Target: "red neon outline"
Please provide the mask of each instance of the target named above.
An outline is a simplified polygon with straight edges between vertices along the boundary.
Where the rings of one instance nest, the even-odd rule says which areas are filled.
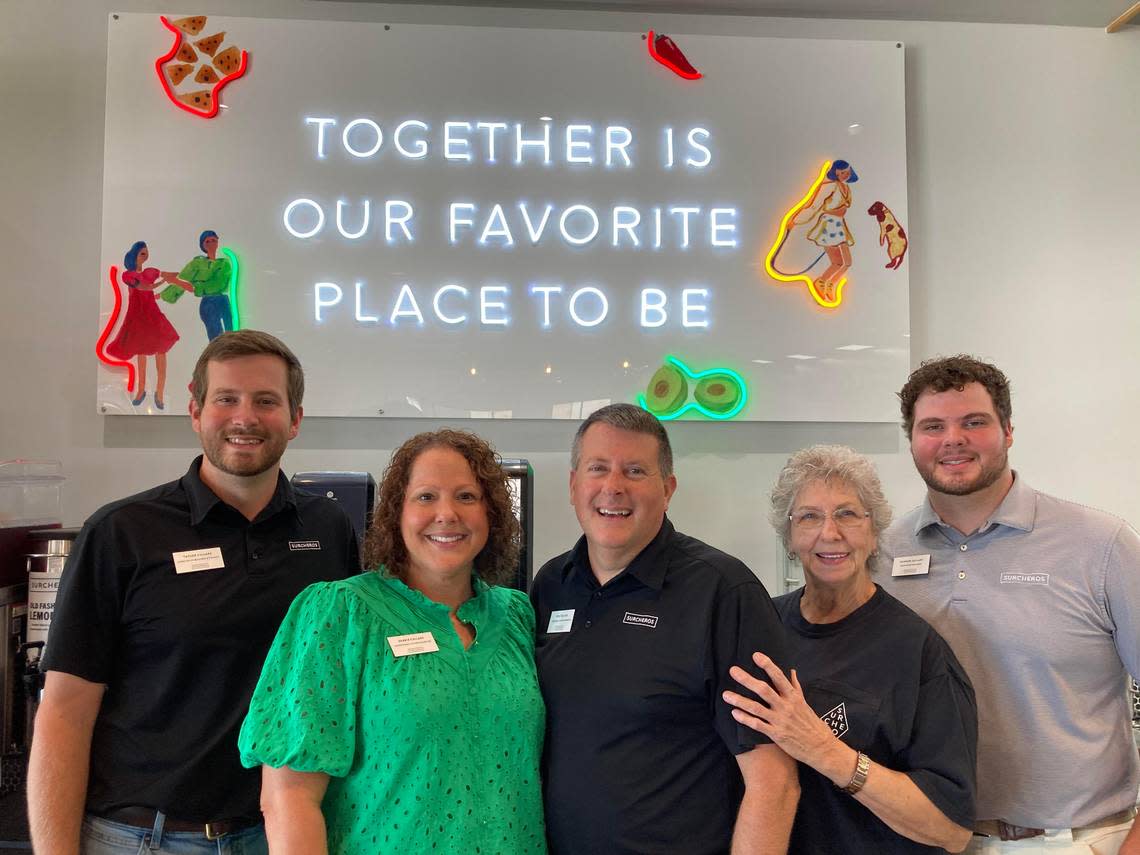
[[[165,16],[160,16],[161,23],[176,36],[175,41],[170,51],[155,62],[156,71],[168,99],[176,106],[196,116],[208,119],[216,116],[220,106],[218,96],[222,87],[231,81],[243,75],[247,69],[248,61],[248,53],[243,49],[241,53],[241,61],[237,70],[219,80],[211,90],[211,96],[212,108],[208,111],[198,110],[178,99],[161,67],[175,56],[181,46],[184,34],[176,27],[171,24]]]
[[[115,299],[114,306],[109,320],[98,339],[95,350],[98,359],[109,367],[124,367],[128,369],[127,391],[134,392],[136,374],[134,363],[113,359],[105,354],[104,346],[119,317],[122,305],[122,296],[118,285],[117,266],[111,265],[109,272],[110,282]]]
[[[674,63],[662,56],[656,51],[654,43],[654,31],[649,29],[647,40],[649,55],[659,63],[669,69],[682,78],[692,80],[700,79],[704,76],[699,72],[691,73],[683,70]]]

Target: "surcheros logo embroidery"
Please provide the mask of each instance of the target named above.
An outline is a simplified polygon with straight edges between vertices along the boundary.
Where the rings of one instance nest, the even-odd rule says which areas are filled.
[[[651,615],[626,612],[623,618],[623,624],[647,627],[648,628],[656,628],[658,621],[658,617]]]
[[[290,551],[308,551],[313,550],[317,551],[321,550],[321,545],[319,541],[315,540],[306,540],[304,541],[290,541],[288,543]]]
[[[828,725],[836,737],[842,737],[849,729],[845,707],[845,703],[841,703],[825,714],[820,716],[824,723]]]

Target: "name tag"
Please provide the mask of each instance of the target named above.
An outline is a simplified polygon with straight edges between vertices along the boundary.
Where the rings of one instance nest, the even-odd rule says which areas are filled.
[[[547,629],[547,634],[564,633],[571,632],[575,609],[567,609],[565,610],[558,610],[551,613]]]
[[[395,657],[400,657],[425,653],[436,652],[440,650],[430,630],[424,632],[398,636],[389,636],[387,640]]]
[[[220,547],[213,547],[204,549],[173,552],[172,557],[175,567],[176,573],[181,574],[224,568],[224,562]]]
[[[930,554],[908,556],[899,556],[894,559],[892,567],[892,577],[902,576],[923,575],[929,574]]]

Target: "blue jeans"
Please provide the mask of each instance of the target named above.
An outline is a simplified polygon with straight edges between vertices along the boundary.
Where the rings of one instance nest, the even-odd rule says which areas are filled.
[[[167,832],[162,829],[163,816],[159,814],[154,827],[149,829],[117,823],[88,815],[84,819],[81,831],[80,855],[187,855],[267,855],[268,848],[263,826],[256,826],[226,835],[216,840],[208,840],[202,832]]]
[[[232,331],[233,326],[230,299],[226,293],[201,297],[199,312],[200,317],[205,326],[208,339],[212,341],[224,331]]]

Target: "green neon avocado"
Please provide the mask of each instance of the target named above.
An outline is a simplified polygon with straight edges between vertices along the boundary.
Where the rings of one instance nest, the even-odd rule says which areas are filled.
[[[740,399],[742,391],[737,380],[729,374],[715,373],[704,377],[698,381],[694,395],[697,402],[702,406],[715,413],[726,413],[736,406]]]
[[[686,379],[679,369],[671,365],[664,365],[655,372],[647,386],[646,397],[646,408],[651,412],[658,415],[670,414],[684,404],[688,396],[688,384]]]

